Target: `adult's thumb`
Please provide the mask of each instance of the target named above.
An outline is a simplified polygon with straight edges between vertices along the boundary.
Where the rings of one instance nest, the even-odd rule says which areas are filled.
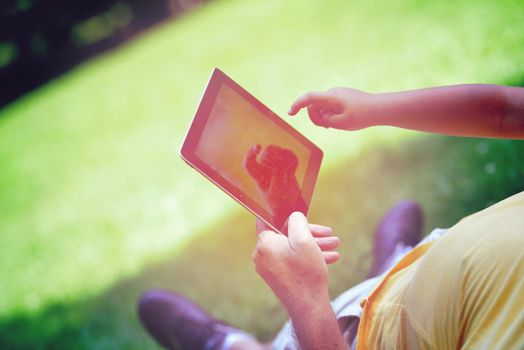
[[[290,242],[292,246],[295,244],[302,244],[311,241],[313,241],[313,237],[309,229],[309,225],[307,220],[303,213],[297,211],[291,214],[288,220],[288,237]]]

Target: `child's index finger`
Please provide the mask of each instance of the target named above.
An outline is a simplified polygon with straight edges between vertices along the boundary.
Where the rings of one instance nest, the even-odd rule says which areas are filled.
[[[309,92],[296,99],[290,108],[288,112],[290,116],[296,115],[301,109],[315,103],[323,103],[327,102],[329,98],[326,94],[319,92]]]

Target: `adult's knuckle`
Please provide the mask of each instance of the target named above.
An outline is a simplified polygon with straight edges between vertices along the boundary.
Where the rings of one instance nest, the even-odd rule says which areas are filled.
[[[255,248],[254,255],[258,259],[266,257],[270,255],[271,249],[268,240],[260,240],[256,246]]]
[[[311,240],[304,238],[297,238],[294,242],[295,247],[298,249],[303,250],[310,249],[310,248],[312,244]]]

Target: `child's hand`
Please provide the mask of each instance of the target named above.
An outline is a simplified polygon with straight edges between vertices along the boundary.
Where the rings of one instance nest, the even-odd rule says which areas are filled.
[[[314,124],[328,128],[330,127],[339,129],[350,130],[356,130],[368,127],[372,125],[371,120],[365,117],[367,115],[372,104],[373,95],[362,91],[348,88],[333,88],[325,92],[310,92],[303,95],[295,101],[288,112],[291,117],[303,108],[307,108],[310,119]]]

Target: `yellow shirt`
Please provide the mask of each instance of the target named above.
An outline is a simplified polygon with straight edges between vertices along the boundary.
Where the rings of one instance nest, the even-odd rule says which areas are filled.
[[[357,349],[524,349],[524,191],[480,212],[463,219],[438,240],[417,247],[402,259],[363,302],[363,312],[357,335]]]

